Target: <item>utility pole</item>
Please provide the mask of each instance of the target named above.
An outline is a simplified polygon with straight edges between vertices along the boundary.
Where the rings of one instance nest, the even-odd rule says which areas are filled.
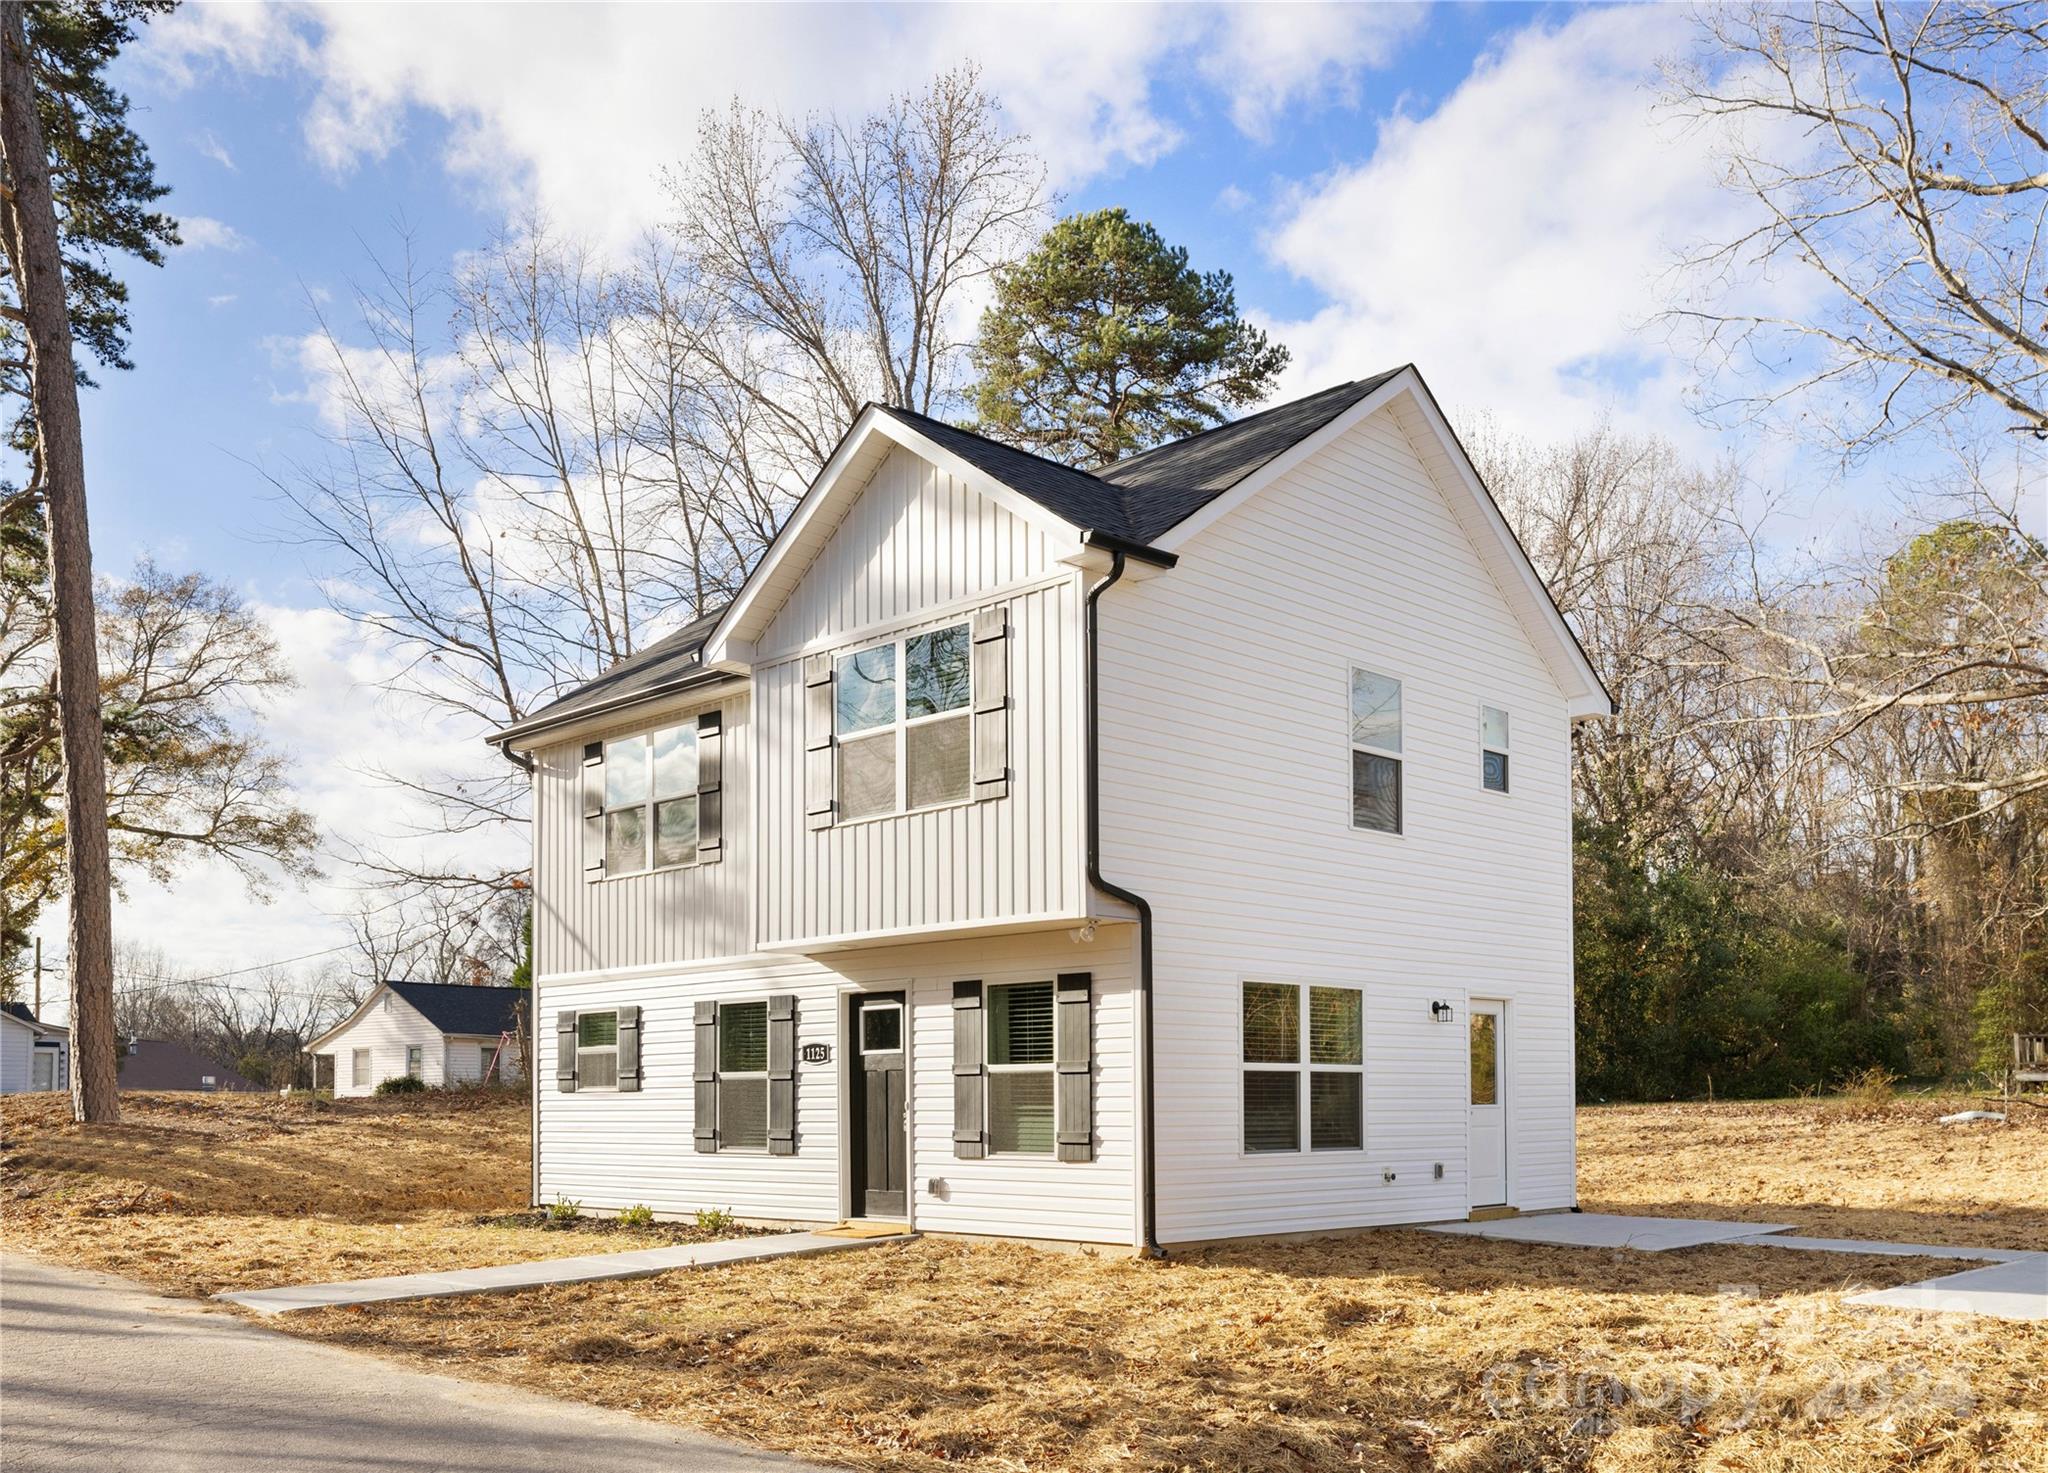
[[[34,1012],[39,1022],[42,1018],[42,987],[43,971],[42,938],[37,936],[34,942]]]

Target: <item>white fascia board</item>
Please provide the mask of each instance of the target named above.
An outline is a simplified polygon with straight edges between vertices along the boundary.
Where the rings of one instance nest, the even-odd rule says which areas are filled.
[[[379,982],[365,1000],[345,1019],[323,1034],[307,1042],[302,1051],[310,1054],[344,1034],[368,1014],[380,995],[389,990],[384,982]]]
[[[527,754],[579,741],[594,735],[624,727],[645,726],[661,720],[720,705],[737,694],[751,693],[751,675],[746,673],[729,673],[729,678],[695,684],[678,689],[644,692],[619,702],[564,716],[560,721],[505,742],[512,751]]]
[[[744,661],[781,600],[765,603],[783,565],[803,547],[813,530],[820,530],[831,509],[861,490],[890,447],[906,448],[1054,539],[1053,557],[1064,560],[1079,551],[1081,530],[875,406],[869,405],[847,433],[795,509],[705,645],[701,658],[705,665]]]

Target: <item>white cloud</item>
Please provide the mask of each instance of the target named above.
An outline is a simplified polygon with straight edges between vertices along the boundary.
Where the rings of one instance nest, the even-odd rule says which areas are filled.
[[[202,156],[211,160],[231,172],[240,172],[232,155],[213,131],[209,130],[202,133],[195,142],[195,146]]]
[[[1269,142],[1279,114],[1290,105],[1324,99],[1356,105],[1361,71],[1387,66],[1401,43],[1421,25],[1428,12],[1425,6],[1414,4],[1272,5],[1245,3],[1231,6],[1221,14],[1217,31],[1201,48],[1200,73],[1227,96],[1232,120],[1246,135]]]
[[[739,94],[746,102],[798,112],[862,108],[964,60],[977,62],[1015,127],[1031,136],[1058,186],[1072,186],[1108,170],[1149,164],[1176,146],[1180,135],[1152,104],[1153,78],[1199,76],[1221,92],[1239,125],[1259,134],[1288,103],[1352,89],[1359,68],[1384,62],[1412,22],[1406,7],[1242,7],[1224,14],[1185,6],[856,6],[500,7],[335,5],[295,7],[188,6],[148,29],[145,55],[171,85],[198,85],[214,67],[263,73],[309,72],[315,88],[302,125],[310,153],[338,174],[399,147],[424,112],[445,123],[444,165],[498,207],[537,203],[555,219],[603,240],[624,241],[665,215],[659,172],[685,155],[700,113]]]
[[[1320,291],[1330,304],[1304,320],[1271,325],[1295,349],[1294,386],[1314,387],[1407,361],[1417,362],[1452,411],[1487,409],[1509,426],[1550,434],[1611,407],[1619,417],[1688,438],[1698,432],[1679,402],[1689,374],[1649,325],[1663,301],[1673,244],[1725,226],[1735,205],[1717,187],[1705,136],[1684,133],[1655,115],[1656,59],[1686,43],[1690,21],[1683,11],[1649,7],[1583,12],[1559,28],[1537,24],[1514,34],[1429,115],[1387,118],[1369,159],[1302,187],[1268,245],[1275,258]]]
[[[206,299],[209,306],[215,308],[221,308],[233,304],[239,297],[234,293],[224,293],[222,294],[209,295]]]
[[[203,215],[186,215],[178,218],[178,226],[183,248],[187,250],[203,250],[214,249],[237,253],[248,245],[248,239],[228,223]]]

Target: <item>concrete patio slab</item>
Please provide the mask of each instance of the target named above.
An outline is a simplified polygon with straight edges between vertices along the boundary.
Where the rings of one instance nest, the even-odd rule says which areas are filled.
[[[1459,1222],[1430,1225],[1426,1231],[1553,1246],[1609,1248],[1656,1252],[1727,1242],[1785,1230],[1792,1225],[1584,1213],[1557,1213],[1479,1222]]]
[[[2044,1256],[2037,1252],[1986,1248],[1811,1237],[1788,1234],[1768,1234],[1734,1241],[1798,1250],[1847,1253],[1863,1253],[1887,1256],[1908,1256],[1986,1262],[2011,1262]]]
[[[2048,1321],[2048,1254],[2033,1255],[1895,1288],[1855,1295],[1847,1303],[1888,1308],[1971,1314],[2021,1321]]]
[[[214,1298],[269,1315],[309,1309],[499,1292],[546,1286],[642,1277],[682,1269],[865,1248],[907,1237],[829,1237],[818,1233],[798,1232],[662,1248],[560,1258],[471,1269],[216,1294]]]

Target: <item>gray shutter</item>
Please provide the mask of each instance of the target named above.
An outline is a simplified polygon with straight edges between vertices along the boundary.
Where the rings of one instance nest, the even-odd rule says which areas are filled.
[[[814,830],[832,826],[834,814],[834,754],[833,750],[834,668],[830,654],[819,653],[809,656],[804,663],[806,754],[805,784],[808,828]]]
[[[985,1116],[985,1016],[982,984],[978,981],[955,982],[953,994],[954,1155],[959,1159],[980,1159],[986,1155]]]
[[[978,610],[973,620],[972,680],[973,691],[972,752],[974,795],[976,801],[1006,797],[1008,788],[1008,634],[1007,605]]]
[[[796,1155],[796,1061],[797,1001],[795,995],[781,994],[768,998],[768,1150],[773,1155]]]
[[[717,1107],[718,1015],[716,1001],[699,1001],[695,1003],[693,1056],[694,1108],[693,1130],[695,1150],[701,1154],[718,1150]]]
[[[557,1030],[557,1082],[559,1092],[574,1092],[577,1084],[577,1064],[576,1047],[577,1037],[576,1012],[564,1010],[558,1013]]]
[[[582,852],[584,877],[587,881],[602,878],[605,872],[604,813],[605,789],[603,746],[601,742],[589,742],[584,747],[581,772]]]
[[[701,714],[698,719],[698,834],[697,859],[699,863],[714,863],[722,859],[722,713],[714,711]]]
[[[1091,973],[1059,974],[1056,985],[1055,1041],[1057,1157],[1062,1162],[1083,1162],[1093,1160],[1091,1013]]]
[[[637,1006],[621,1006],[617,1010],[617,1075],[616,1088],[622,1092],[638,1092],[641,1088],[641,1009]]]

